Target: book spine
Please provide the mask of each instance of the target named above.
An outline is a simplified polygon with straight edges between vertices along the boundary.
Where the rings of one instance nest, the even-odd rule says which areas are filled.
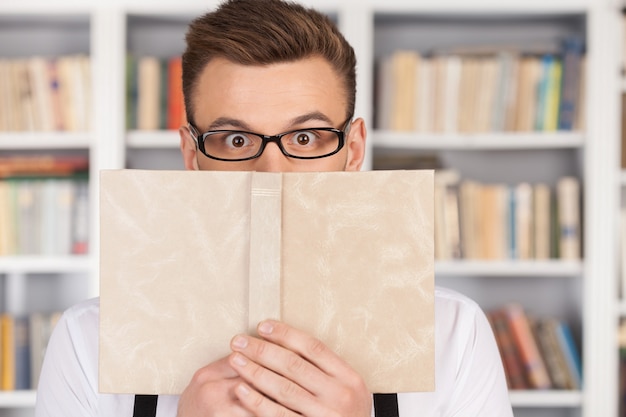
[[[544,361],[540,354],[537,344],[530,327],[528,319],[522,307],[517,304],[509,304],[505,309],[508,323],[526,371],[527,378],[531,387],[538,389],[547,389],[551,387],[551,383]]]

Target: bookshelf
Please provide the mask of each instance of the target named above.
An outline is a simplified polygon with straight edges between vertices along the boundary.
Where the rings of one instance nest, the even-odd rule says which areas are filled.
[[[417,3],[400,0],[370,0],[361,2],[314,0],[305,2],[331,14],[355,49],[359,62],[357,74],[357,114],[365,117],[369,125],[367,170],[373,167],[375,157],[436,154],[446,167],[456,167],[463,176],[487,182],[545,181],[553,184],[561,175],[574,175],[581,180],[583,195],[583,258],[578,261],[499,261],[461,260],[436,262],[437,283],[458,289],[477,299],[487,309],[516,298],[533,311],[569,319],[582,347],[585,386],[582,391],[511,391],[516,416],[617,416],[615,382],[605,375],[615,375],[617,359],[613,348],[617,318],[626,314],[616,295],[614,281],[602,277],[617,276],[614,221],[624,181],[612,162],[618,153],[618,102],[615,92],[621,90],[613,31],[618,26],[619,9],[611,0],[510,0],[504,3],[487,0],[429,0]],[[0,155],[40,151],[51,153],[74,152],[90,155],[90,201],[98,201],[98,170],[128,167],[181,169],[177,131],[128,131],[126,123],[126,54],[166,57],[183,52],[183,36],[188,20],[218,3],[212,0],[200,7],[194,0],[166,0],[153,5],[141,0],[115,0],[103,5],[77,5],[69,0],[24,0],[16,4],[0,4],[0,58],[38,55],[89,54],[92,67],[92,127],[86,132],[47,132],[45,145],[31,132],[0,132]],[[512,45],[531,49],[538,45],[556,48],[557,39],[572,33],[584,35],[587,51],[587,78],[585,103],[586,129],[563,132],[477,132],[467,133],[397,132],[378,128],[375,123],[374,62],[400,48],[426,51],[431,48],[454,48],[461,44],[475,46]],[[97,294],[98,224],[91,220],[90,257],[40,258],[0,258],[0,307],[25,310],[51,304],[61,308]],[[28,392],[0,392],[0,416],[32,415],[35,393]],[[98,204],[91,204],[91,219],[98,219]]]

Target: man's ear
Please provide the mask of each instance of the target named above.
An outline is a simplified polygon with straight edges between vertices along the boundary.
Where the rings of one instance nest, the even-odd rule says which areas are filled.
[[[184,165],[187,170],[199,170],[197,159],[197,145],[188,127],[184,126],[179,128],[180,143],[180,147],[183,159]]]
[[[366,140],[366,128],[364,120],[361,118],[357,118],[352,122],[346,142],[346,145],[348,149],[347,159],[345,169],[347,171],[359,171],[363,164],[365,156]]]

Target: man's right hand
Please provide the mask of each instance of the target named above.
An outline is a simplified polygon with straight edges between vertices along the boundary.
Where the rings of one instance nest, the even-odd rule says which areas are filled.
[[[234,392],[235,387],[243,381],[228,363],[227,358],[223,358],[200,369],[195,373],[191,381],[179,398],[177,417],[214,417],[221,416],[244,417],[255,417],[242,407]]]

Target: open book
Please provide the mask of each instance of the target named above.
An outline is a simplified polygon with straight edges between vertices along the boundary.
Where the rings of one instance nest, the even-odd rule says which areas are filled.
[[[434,270],[433,171],[394,171],[299,173],[116,170],[100,172],[100,331],[99,390],[104,393],[181,394],[196,370],[230,353],[229,342],[236,333],[253,333],[258,322],[269,317],[281,320],[319,338],[361,374],[371,392],[434,391]]]

